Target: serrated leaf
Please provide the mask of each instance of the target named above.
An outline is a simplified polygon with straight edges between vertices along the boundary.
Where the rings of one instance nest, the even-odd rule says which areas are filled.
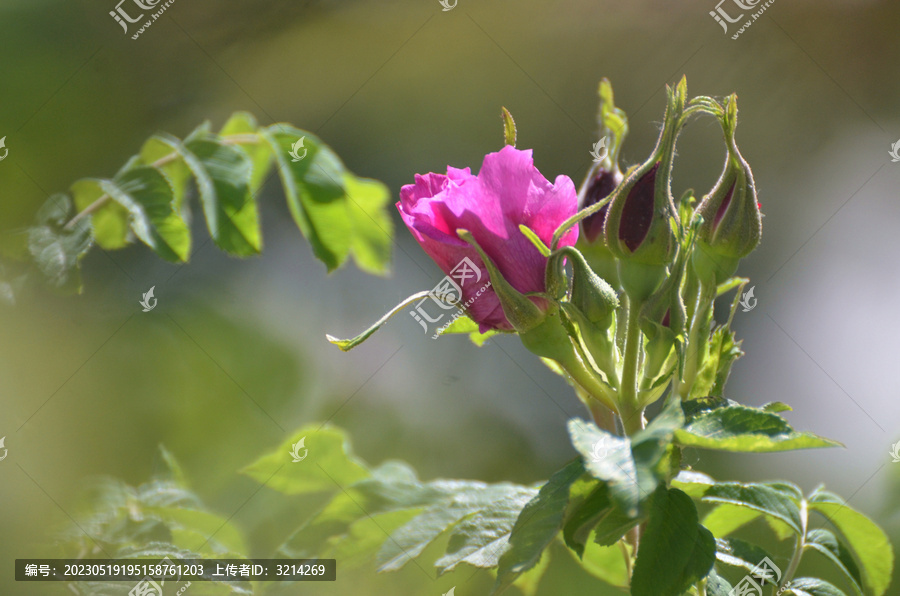
[[[357,266],[362,270],[373,274],[384,275],[388,272],[393,242],[394,224],[387,207],[390,203],[390,194],[386,186],[380,182],[372,179],[358,178],[349,174],[344,175],[344,186],[347,197],[347,210],[352,229],[351,234],[351,254]]]
[[[716,450],[736,452],[773,452],[800,449],[841,446],[840,443],[806,432],[796,432],[785,419],[775,413],[740,405],[730,405],[713,409],[693,416],[685,428],[675,431],[675,439],[680,445]]]
[[[893,570],[893,548],[884,532],[866,516],[848,506],[840,497],[820,488],[809,497],[809,510],[822,514],[837,530],[845,545],[849,549],[858,565],[862,578],[863,585],[876,596],[884,594],[890,584]]]
[[[753,572],[764,558],[770,558],[768,553],[760,547],[742,540],[734,538],[729,538],[725,539],[716,539],[716,559],[720,562],[727,565],[744,569],[749,572]]]
[[[255,200],[257,193],[268,177],[273,158],[272,151],[268,144],[257,134],[259,126],[254,116],[246,112],[236,112],[230,118],[219,133],[220,137],[235,135],[247,136],[254,138],[254,142],[236,142],[232,143],[243,149],[249,157],[251,162],[250,190]]]
[[[833,533],[825,529],[814,529],[808,532],[805,543],[806,548],[820,553],[836,566],[845,576],[858,596],[863,596],[861,574],[852,554],[837,538]]]
[[[661,485],[654,493],[650,503],[649,519],[642,535],[631,583],[632,596],[679,596],[691,585],[707,575],[713,564],[716,550],[714,538],[708,530],[699,525],[697,511],[690,497],[678,489],[668,489]]]
[[[350,453],[348,439],[342,430],[328,426],[309,425],[297,431],[274,451],[264,456],[241,471],[269,488],[287,494],[294,495],[337,491],[370,476],[366,466]],[[305,445],[298,454],[302,458],[304,449],[309,450],[305,458],[295,463],[292,456],[293,445],[305,437]]]
[[[636,467],[631,450],[631,443],[628,437],[618,437],[598,428],[594,423],[574,418],[567,423],[573,447],[583,456],[585,469],[598,479],[608,483],[611,498],[631,517],[636,517],[641,498]]]
[[[446,531],[452,530],[448,554],[435,564],[445,571],[464,561],[477,566],[489,566],[482,557],[490,557],[491,553],[486,550],[496,543],[493,557],[494,565],[505,547],[505,542],[518,514],[528,501],[536,495],[537,490],[504,483],[494,485],[472,482],[456,482],[453,493],[446,499],[439,501],[393,533],[383,545],[375,560],[380,572],[400,569],[411,560],[419,556],[429,544]]]
[[[391,231],[384,229],[385,219],[352,214],[350,209],[352,198],[347,189],[347,172],[338,157],[314,135],[287,125],[277,124],[264,129],[260,133],[272,148],[291,213],[298,227],[310,243],[314,253],[332,271],[341,265],[354,249],[354,236],[364,231],[367,238],[373,238],[376,233],[386,234],[390,240]],[[380,184],[361,182],[353,187],[357,191],[367,184],[366,195],[356,207],[366,213],[381,201],[381,206],[387,203],[387,190]],[[379,254],[379,245],[362,242],[361,259],[369,269]],[[303,137],[306,154],[298,161],[289,158],[293,145]]]
[[[699,472],[688,470],[681,470],[671,482],[671,486],[681,490],[693,498],[700,499],[707,489],[716,482],[713,478],[705,474]]]
[[[717,505],[703,519],[702,524],[713,532],[716,537],[724,537],[758,518],[763,514],[760,511],[748,508],[725,503]]]
[[[176,210],[183,213],[187,212],[185,199],[187,188],[191,173],[184,160],[179,157],[170,144],[163,139],[163,135],[154,135],[145,142],[139,154],[140,161],[143,165],[155,167],[164,174],[173,190],[173,204]]]
[[[522,510],[535,496],[535,490],[524,487],[512,487],[508,494],[455,525],[451,532],[445,554],[434,563],[440,575],[456,568],[461,562],[480,568],[489,568],[498,566],[500,557],[509,546],[509,537],[514,525]]]
[[[578,556],[582,556],[589,537],[593,529],[603,518],[609,514],[613,506],[609,496],[608,488],[605,482],[592,480],[587,486],[593,489],[585,496],[570,504],[568,515],[563,528],[563,536],[567,546],[575,552]],[[575,493],[577,487],[573,487],[571,493]]]
[[[748,508],[773,517],[789,525],[795,533],[800,534],[802,526],[799,504],[790,493],[778,487],[762,483],[749,483],[745,484],[728,482],[730,483],[718,483],[709,488],[702,499],[706,502],[725,503]]]
[[[115,201],[127,209],[131,228],[137,237],[164,259],[174,262],[185,262],[190,254],[191,239],[187,225],[174,208],[173,190],[161,172],[152,167],[140,166],[129,170],[111,180],[102,180],[99,184],[103,191]]]
[[[496,594],[505,589],[522,573],[534,567],[539,561],[544,551],[556,537],[562,527],[564,518],[569,501],[571,487],[585,472],[581,459],[577,459],[567,465],[551,477],[534,498],[521,511],[517,518],[509,539],[509,548],[500,559],[497,578],[492,593]]]
[[[63,227],[72,214],[73,210],[72,202],[67,196],[61,194],[51,196],[44,204],[36,216],[38,224],[28,229],[28,248],[32,258],[51,286],[60,289],[68,289],[80,292],[80,278],[78,267],[80,260],[92,245],[91,225],[89,219],[80,219],[70,230]]]
[[[210,235],[218,247],[234,255],[244,257],[259,254],[261,247],[261,236],[257,206],[250,189],[252,169],[251,159],[241,148],[223,144],[213,137],[200,137],[185,143],[171,136],[162,136],[161,139],[180,155],[196,180],[200,200]]]
[[[101,248],[108,250],[120,249],[128,244],[130,227],[128,209],[116,202],[108,199],[103,206],[92,213],[88,219],[90,220],[94,239]],[[93,179],[84,179],[75,182],[70,189],[79,213],[106,195],[100,184],[101,180]]]
[[[790,588],[782,593],[786,595],[803,596],[847,596],[844,592],[833,585],[824,580],[816,578],[798,578],[790,581]]]
[[[691,388],[691,397],[699,397],[713,395],[722,395],[731,367],[736,359],[743,355],[739,341],[735,341],[735,333],[725,326],[715,328],[711,336],[708,354],[697,374],[695,381]]]

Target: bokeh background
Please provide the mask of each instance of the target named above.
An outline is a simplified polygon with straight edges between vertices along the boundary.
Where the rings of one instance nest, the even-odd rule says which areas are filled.
[[[792,479],[808,491],[823,482],[900,539],[900,463],[892,463],[887,451],[900,437],[900,383],[897,376],[900,284],[900,166],[887,153],[900,136],[900,4],[889,0],[777,1],[735,41],[709,15],[715,1],[656,2],[599,0],[459,2],[444,12],[437,0],[177,1],[136,41],[125,35],[109,15],[114,1],[4,0],[0,9],[0,133],[11,153],[0,165],[0,230],[26,226],[47,196],[86,176],[110,176],[157,129],[183,136],[206,118],[219,127],[233,110],[249,110],[264,124],[284,120],[322,136],[356,173],[384,180],[395,194],[418,173],[480,164],[484,154],[501,147],[500,106],[517,118],[520,148],[534,148],[536,164],[549,179],[563,173],[581,183],[595,136],[596,84],[608,76],[632,127],[622,155],[627,165],[641,161],[653,146],[664,107],[664,86],[687,74],[691,94],[740,95],[739,147],[754,169],[764,213],[763,245],[740,266],[760,301],[752,312],[737,314],[735,326],[748,354],[735,365],[727,395],[752,405],[786,400],[794,426],[841,440],[847,449],[722,458],[695,452],[696,467],[721,479]],[[84,263],[84,294],[61,297],[39,287],[0,312],[0,430],[10,454],[0,465],[0,594],[63,594],[64,586],[14,583],[12,559],[43,555],[93,477],[108,474],[139,485],[163,467],[157,447],[162,443],[182,462],[194,488],[209,507],[245,529],[256,556],[267,555],[297,521],[315,510],[316,499],[289,500],[265,489],[251,497],[258,485],[237,471],[285,439],[288,431],[325,419],[349,432],[356,452],[373,465],[389,458],[410,461],[424,479],[456,477],[529,483],[545,478],[573,455],[563,423],[585,413],[569,388],[509,337],[478,348],[459,337],[431,341],[409,317],[398,317],[365,345],[345,355],[323,340],[325,333],[352,336],[410,293],[432,287],[442,276],[398,222],[391,277],[370,277],[349,266],[328,277],[291,221],[278,184],[271,184],[261,197],[265,250],[261,257],[241,262],[219,253],[195,224],[195,253],[186,267],[168,265],[140,246],[110,254],[95,249]],[[491,578],[467,568],[435,581],[413,565],[399,574],[378,577],[371,568],[339,575],[339,582],[298,587],[302,594],[442,594],[456,584],[458,596],[485,593]],[[701,119],[681,136],[674,189],[708,190],[720,171],[724,152],[717,124]],[[538,594],[614,593],[558,555]],[[158,309],[142,314],[137,300],[155,285]]]

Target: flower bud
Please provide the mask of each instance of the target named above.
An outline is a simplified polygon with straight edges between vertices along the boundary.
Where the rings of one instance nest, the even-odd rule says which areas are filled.
[[[727,154],[723,171],[717,183],[696,209],[696,214],[703,218],[697,232],[697,247],[693,260],[695,270],[701,278],[714,279],[718,284],[734,274],[740,259],[746,256],[759,245],[761,236],[761,219],[754,180],[751,169],[740,153],[735,142],[734,133],[737,121],[736,97],[732,95],[728,99],[722,121],[727,147]]]
[[[579,251],[573,248],[567,248],[564,253],[571,259],[573,275],[570,302],[581,311],[590,322],[600,329],[607,329],[611,325],[614,314],[619,305],[618,297],[614,289],[594,272]]]
[[[609,207],[604,229],[606,245],[618,260],[620,279],[625,291],[632,300],[643,301],[655,291],[666,275],[666,266],[675,254],[676,242],[669,218],[678,218],[670,188],[670,178],[676,138],[680,129],[686,94],[686,84],[683,79],[674,91],[667,87],[668,102],[662,131],[653,152],[648,160],[630,172],[616,190]]]

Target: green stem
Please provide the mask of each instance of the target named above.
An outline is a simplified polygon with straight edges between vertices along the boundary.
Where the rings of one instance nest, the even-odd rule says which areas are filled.
[[[699,357],[702,347],[701,342],[707,342],[708,338],[702,331],[705,327],[706,321],[715,296],[716,285],[701,280],[698,289],[696,302],[685,348],[685,364],[683,373],[678,381],[678,393],[682,400],[688,399],[699,368]]]
[[[773,595],[778,589],[787,585],[793,577],[799,566],[806,544],[806,538],[808,522],[808,505],[806,499],[802,499],[800,511],[801,527],[801,533],[797,538],[793,554],[788,567],[782,579],[781,583],[773,587]]]
[[[637,301],[630,301],[629,306],[623,363],[620,388],[622,406],[634,411],[638,407],[637,394],[637,376],[640,352],[641,334],[639,323],[641,302]]]

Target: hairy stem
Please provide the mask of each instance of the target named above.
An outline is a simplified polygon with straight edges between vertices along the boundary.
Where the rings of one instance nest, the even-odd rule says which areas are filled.
[[[688,399],[699,368],[700,353],[704,343],[709,339],[702,334],[716,291],[716,285],[701,281],[699,285],[695,306],[685,347],[685,362],[684,371],[680,379],[676,379],[678,385],[677,390],[682,400]]]
[[[640,310],[640,302],[634,301],[629,307],[621,381],[620,385],[621,407],[632,410],[631,415],[637,407],[637,375],[639,362],[641,341],[641,333],[639,324]],[[628,424],[623,415],[623,424],[628,428]]]

